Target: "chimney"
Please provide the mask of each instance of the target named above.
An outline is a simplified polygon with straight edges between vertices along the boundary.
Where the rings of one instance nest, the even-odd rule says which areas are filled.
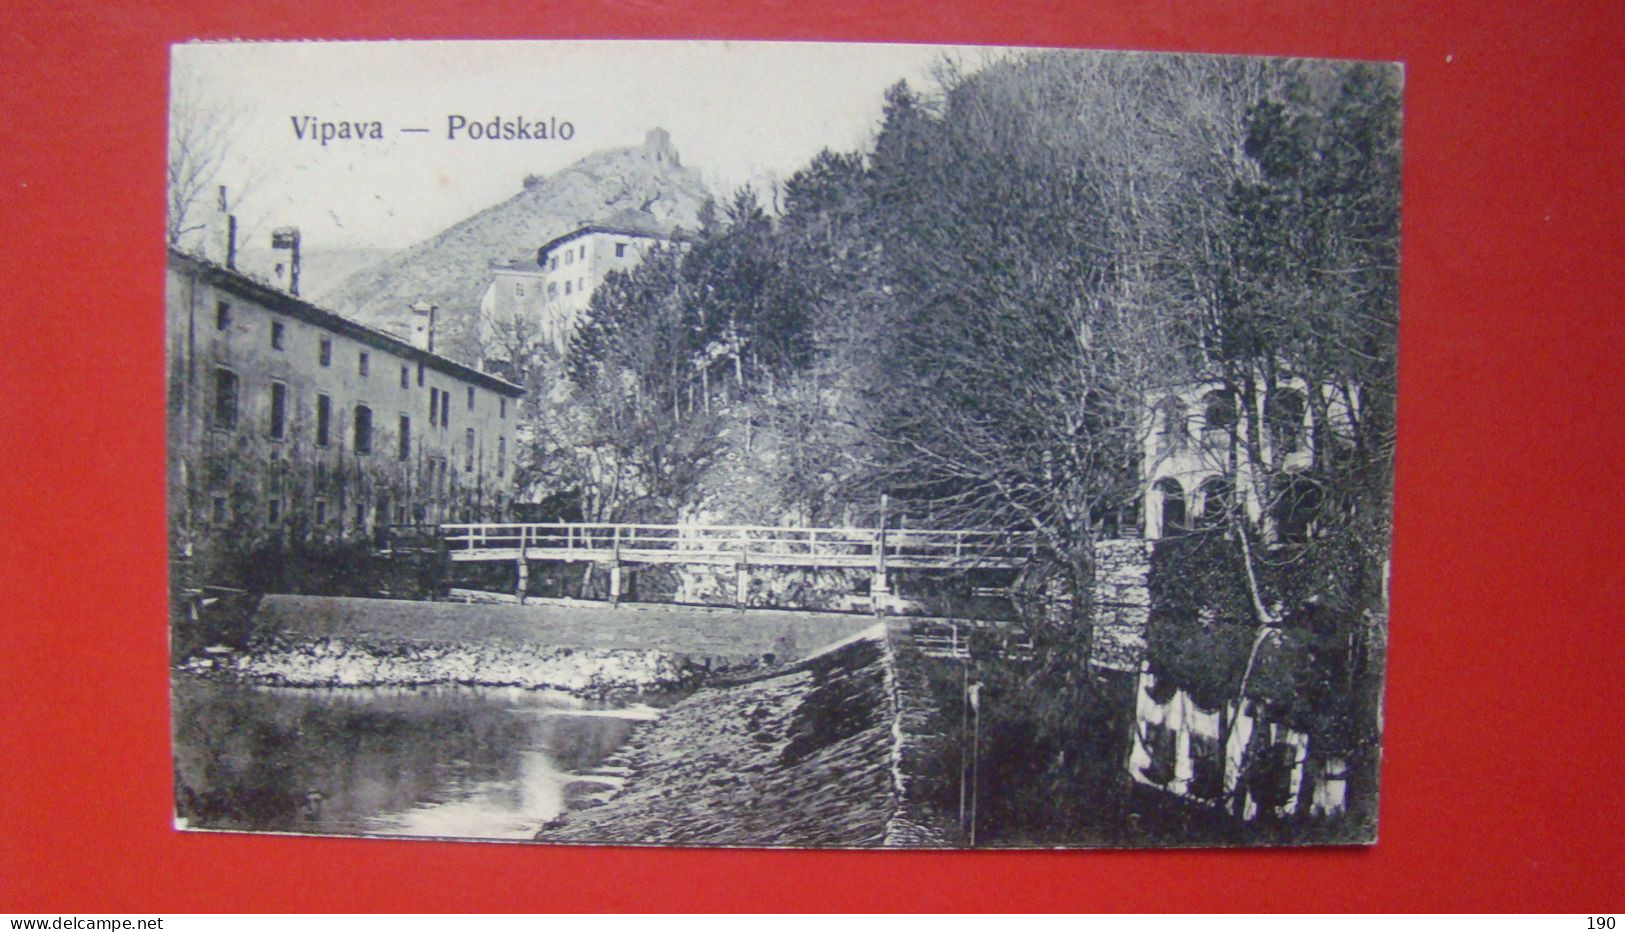
[[[411,328],[410,341],[415,347],[430,352],[434,351],[435,326],[437,306],[421,300],[409,307]]]
[[[236,217],[229,212],[227,188],[223,184],[217,188],[217,199],[205,218],[203,250],[206,259],[232,269],[236,269]]]
[[[296,296],[299,294],[300,268],[300,244],[301,240],[299,228],[289,226],[275,229],[271,234],[271,246],[273,250],[287,250],[291,253],[287,261],[279,260],[275,263],[275,274],[278,286]]]

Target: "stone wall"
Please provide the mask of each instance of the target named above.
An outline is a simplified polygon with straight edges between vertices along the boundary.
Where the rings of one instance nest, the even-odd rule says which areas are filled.
[[[1097,666],[1127,672],[1138,671],[1146,651],[1146,630],[1149,618],[1150,599],[1148,586],[1151,542],[1141,539],[1102,540],[1096,544],[1096,570],[1093,600],[1096,614],[1092,660]]]
[[[892,657],[891,683],[895,711],[893,764],[896,806],[886,828],[887,847],[949,847],[966,843],[955,812],[944,812],[936,802],[958,784],[959,773],[951,767],[960,761],[958,722],[945,720],[943,708],[932,690],[919,650],[910,646],[905,623],[893,622],[888,631]]]

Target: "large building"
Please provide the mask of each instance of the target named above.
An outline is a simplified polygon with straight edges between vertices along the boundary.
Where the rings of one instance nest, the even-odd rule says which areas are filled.
[[[1253,407],[1218,382],[1179,386],[1148,398],[1142,456],[1144,535],[1154,548],[1171,539],[1226,527],[1233,512],[1261,530],[1265,550],[1315,537],[1313,488],[1303,477],[1313,466],[1316,444],[1328,449],[1347,442],[1348,404],[1334,391],[1323,391],[1324,423],[1333,436],[1316,438],[1306,382],[1295,378],[1278,385]],[[1269,703],[1255,695],[1207,696],[1207,706],[1177,675],[1158,669],[1156,657],[1142,661],[1137,681],[1136,724],[1126,768],[1133,781],[1203,810],[1227,813],[1242,820],[1335,817],[1346,811],[1349,766],[1347,752],[1337,738],[1271,719]],[[1255,620],[1226,620],[1209,606],[1209,617],[1188,623],[1197,631],[1184,642],[1188,657],[1201,645],[1221,650],[1239,643],[1245,670],[1257,678],[1308,669],[1309,654],[1295,633],[1289,643],[1281,630],[1261,628]],[[1147,621],[1166,595],[1147,591]]]
[[[626,271],[638,265],[652,249],[679,241],[682,234],[664,228],[648,214],[626,209],[599,221],[588,223],[548,241],[538,249],[535,260],[510,260],[490,265],[490,281],[482,296],[480,312],[481,342],[497,358],[506,358],[505,338],[513,334],[534,336],[563,351],[597,288],[612,271]]]
[[[512,503],[520,387],[335,314],[222,264],[170,250],[166,301],[168,350],[169,502],[173,552],[192,559],[206,577],[230,552],[239,555],[271,542],[324,544],[371,539],[386,524],[499,519]]]

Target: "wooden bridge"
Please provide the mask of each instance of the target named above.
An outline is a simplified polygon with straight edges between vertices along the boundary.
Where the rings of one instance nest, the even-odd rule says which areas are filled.
[[[734,567],[739,604],[743,604],[749,583],[749,568],[868,569],[874,573],[872,590],[878,600],[890,591],[888,572],[898,570],[1018,569],[1027,563],[1036,550],[1036,538],[1028,533],[979,530],[946,530],[748,526],[551,523],[523,524],[444,524],[435,531],[434,545],[452,562],[511,561],[518,567],[518,594],[523,600],[530,561],[591,562],[609,566],[611,600],[619,600],[624,564],[678,564]]]

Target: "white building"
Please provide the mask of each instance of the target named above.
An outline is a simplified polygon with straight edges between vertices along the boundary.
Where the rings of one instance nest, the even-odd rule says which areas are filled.
[[[653,217],[640,211],[624,210],[596,222],[587,223],[540,246],[535,261],[511,260],[490,265],[491,279],[480,301],[481,344],[498,357],[505,357],[504,335],[518,333],[549,342],[562,353],[600,283],[613,271],[626,271],[641,263],[651,250],[680,240],[681,234],[663,227]]]
[[[1278,540],[1306,537],[1311,529],[1300,519],[1309,509],[1290,507],[1309,491],[1279,485],[1312,466],[1314,438],[1306,385],[1298,379],[1279,386],[1250,412],[1234,392],[1215,382],[1179,387],[1154,395],[1147,407],[1144,448],[1142,452],[1145,537],[1154,541],[1185,529],[1223,521],[1232,503]],[[1327,424],[1347,425],[1347,404],[1327,393]],[[1261,495],[1259,469],[1276,478],[1278,486]],[[1263,462],[1255,464],[1249,451],[1254,437]]]

